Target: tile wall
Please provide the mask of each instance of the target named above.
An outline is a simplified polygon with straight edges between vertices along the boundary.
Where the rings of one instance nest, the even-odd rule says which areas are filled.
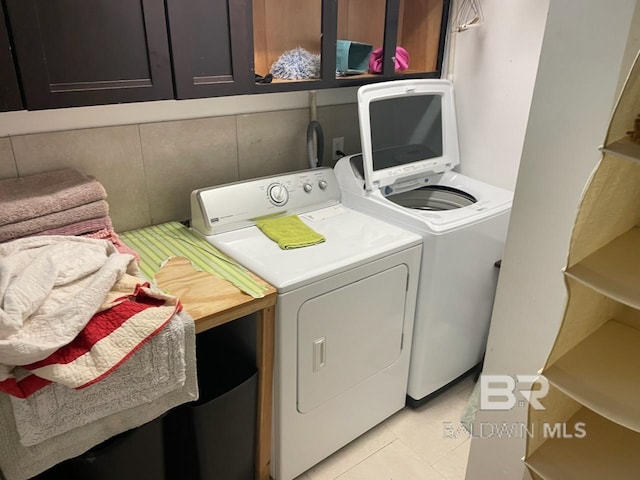
[[[173,220],[184,220],[190,217],[189,194],[195,189],[240,180],[307,168],[306,130],[309,119],[309,109],[279,111],[163,122],[42,133],[0,138],[0,180],[68,167],[78,168],[95,177],[105,186],[115,228],[118,232]],[[317,115],[324,131],[324,164],[331,167],[331,138],[338,136],[345,137],[345,153],[355,153],[360,151],[356,104],[318,107]]]

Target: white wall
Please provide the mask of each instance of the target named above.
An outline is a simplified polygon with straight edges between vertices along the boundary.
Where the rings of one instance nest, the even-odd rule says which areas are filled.
[[[598,147],[603,141],[614,104],[623,57],[636,0],[618,0],[609,3],[599,0],[551,0],[517,181],[512,214],[490,331],[484,372],[495,374],[535,374],[543,365],[559,327],[566,297],[561,270],[565,265],[571,231],[580,197],[588,177],[600,158]],[[519,479],[523,473],[524,439],[476,438],[472,441],[466,480]],[[478,411],[477,422],[526,422],[526,407],[516,407],[507,412]],[[629,68],[627,54],[624,72]]]
[[[510,190],[514,189],[519,165],[541,46],[549,0],[523,0],[515,1],[493,0],[481,0],[485,20],[484,24],[452,35],[453,74],[452,78],[455,88],[461,159],[461,172],[475,178]]]

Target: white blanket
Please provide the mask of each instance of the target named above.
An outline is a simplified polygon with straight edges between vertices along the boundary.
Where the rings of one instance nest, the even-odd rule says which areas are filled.
[[[172,313],[168,324],[142,346],[139,350],[117,366],[114,371],[99,381],[81,389],[71,388],[59,382],[46,386],[24,399],[10,396],[21,443],[26,446],[32,446],[50,438],[99,419],[144,403],[150,402],[171,391],[184,385],[185,381],[185,363],[184,358],[185,328],[182,319]],[[92,373],[92,368],[83,365],[84,369]],[[111,365],[106,359],[97,359]],[[60,369],[64,369],[67,365],[59,365]]]
[[[125,272],[136,274],[137,268],[131,255],[118,254],[114,246],[107,241],[65,236],[43,236],[20,239],[0,245],[0,364],[5,365],[0,370],[0,381],[15,365],[23,365],[42,360],[77,336],[101,305],[109,291]]]

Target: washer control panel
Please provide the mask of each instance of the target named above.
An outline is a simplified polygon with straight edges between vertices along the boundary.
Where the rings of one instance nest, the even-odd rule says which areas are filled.
[[[340,203],[341,195],[333,169],[329,168],[317,168],[255,179],[196,190],[191,195],[192,226],[206,236],[252,225],[255,219],[266,216],[290,213],[300,213]]]

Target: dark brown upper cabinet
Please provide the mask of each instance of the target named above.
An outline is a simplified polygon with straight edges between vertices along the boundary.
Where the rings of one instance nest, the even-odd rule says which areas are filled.
[[[6,22],[0,17],[0,110],[25,108],[29,110],[167,99],[182,99],[342,87],[396,79],[440,77],[451,0],[0,0],[6,7]],[[284,53],[300,47],[314,55],[314,76],[307,78],[285,79],[275,77],[271,83],[260,81]],[[358,67],[349,72],[338,71],[337,41],[368,45],[382,51],[379,72],[369,72],[367,53]],[[395,67],[396,47],[403,47],[410,56],[408,68],[399,70]]]
[[[17,79],[11,47],[5,21],[4,13],[0,4],[0,111],[20,110],[22,107],[21,97]]]
[[[251,70],[250,51],[250,0],[167,0],[167,6],[176,92],[176,98],[181,99],[207,97],[240,93],[246,93],[254,78]]]
[[[167,99],[174,98],[164,4],[164,0],[6,0],[6,4],[19,72],[27,109],[39,109]]]

